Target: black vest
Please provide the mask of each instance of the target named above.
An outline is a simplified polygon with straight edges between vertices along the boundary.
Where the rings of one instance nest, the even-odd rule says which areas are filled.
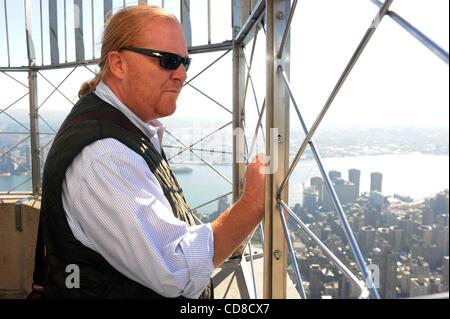
[[[46,160],[43,177],[41,214],[46,251],[45,294],[47,298],[165,298],[152,290],[124,276],[114,268],[98,253],[85,246],[74,237],[66,218],[62,200],[62,186],[67,168],[84,147],[100,139],[113,138],[121,142],[140,155],[146,162],[149,168],[156,177],[160,184],[175,216],[192,227],[195,222],[182,191],[165,158],[158,153],[149,139],[119,111],[99,98],[93,92],[80,99],[62,125],[57,135]],[[70,289],[66,288],[66,278],[71,273],[66,273],[66,267],[71,264],[77,265],[80,270],[80,288]],[[200,298],[212,298],[212,287],[208,285]]]

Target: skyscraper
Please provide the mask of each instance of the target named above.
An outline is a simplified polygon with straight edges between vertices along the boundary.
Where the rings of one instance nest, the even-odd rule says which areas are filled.
[[[341,172],[337,171],[336,171],[332,170],[334,171],[329,171],[329,178],[333,181],[337,179],[337,178],[341,178]]]
[[[423,241],[425,245],[430,245],[432,244],[432,240],[433,230],[431,226],[425,225],[421,225],[418,230],[419,239]]]
[[[375,238],[376,231],[374,227],[370,226],[365,226],[361,228],[360,240],[361,250],[362,250],[364,254],[368,255],[372,250],[374,248]]]
[[[356,188],[355,190],[356,194],[356,198],[359,197],[360,191],[360,181],[361,171],[356,169],[350,169],[348,172],[348,178],[350,182],[354,184]]]
[[[381,193],[382,191],[382,181],[383,177],[382,173],[377,172],[373,172],[372,174],[371,172],[371,180],[370,191],[377,191]]]
[[[322,204],[323,196],[323,187],[324,183],[322,178],[320,177],[312,177],[310,180],[310,186],[318,191],[318,205],[320,205]]]

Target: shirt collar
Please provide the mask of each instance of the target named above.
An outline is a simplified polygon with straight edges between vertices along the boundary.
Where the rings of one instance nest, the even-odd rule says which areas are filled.
[[[149,121],[148,123],[142,120],[124,104],[119,99],[111,89],[102,81],[96,86],[95,94],[100,98],[106,102],[110,104],[120,111],[135,125],[145,134],[150,138],[154,137],[156,134],[161,144],[162,142],[163,134],[165,129],[165,125],[156,119]]]

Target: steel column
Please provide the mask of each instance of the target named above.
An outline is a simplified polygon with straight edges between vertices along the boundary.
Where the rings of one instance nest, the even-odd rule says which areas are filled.
[[[288,14],[290,10],[290,0],[267,0],[265,14],[267,22],[267,58],[266,111],[266,150],[271,156],[270,163],[274,171],[266,176],[266,210],[264,224],[265,237],[264,246],[264,298],[276,299],[286,298],[287,276],[287,260],[288,252],[281,219],[277,211],[277,194],[282,181],[287,172],[289,161],[289,97],[285,88],[282,78],[277,70],[278,65],[282,65],[289,73],[290,36],[287,37],[284,54],[280,60],[277,56],[278,50],[281,44],[283,33],[286,27]],[[271,129],[278,130],[278,144],[273,142]],[[284,201],[288,200],[286,191],[283,196]]]

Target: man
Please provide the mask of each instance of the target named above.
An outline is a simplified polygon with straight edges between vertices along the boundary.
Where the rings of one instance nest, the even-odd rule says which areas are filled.
[[[101,72],[91,81],[83,85],[80,91],[80,99],[61,127],[47,158],[43,180],[42,213],[46,253],[46,267],[45,293],[47,297],[68,298],[211,298],[212,292],[209,282],[212,272],[226,260],[260,222],[264,214],[264,187],[263,162],[259,157],[248,168],[244,195],[212,224],[196,225],[179,186],[167,163],[161,147],[164,129],[157,119],[172,115],[176,109],[176,101],[186,79],[186,72],[190,62],[182,28],[174,16],[157,7],[141,5],[122,10],[110,18],[104,32],[100,62]],[[67,285],[68,269],[78,269],[79,285]]]

